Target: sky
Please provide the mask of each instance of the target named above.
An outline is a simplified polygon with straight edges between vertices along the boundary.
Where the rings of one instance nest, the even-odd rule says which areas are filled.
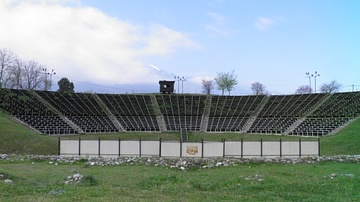
[[[251,94],[251,83],[261,82],[270,94],[293,94],[299,86],[309,85],[309,80],[305,73],[315,74],[315,70],[320,76],[310,78],[313,90],[316,78],[317,91],[322,84],[335,80],[342,85],[341,91],[360,90],[360,1],[356,0],[266,0],[130,0],[0,0],[0,48],[10,49],[22,59],[34,60],[57,72],[53,77],[53,91],[57,88],[57,81],[64,77],[75,83],[75,91],[80,92],[90,91],[101,93],[126,93],[159,92],[159,80],[174,80],[174,76],[184,77],[185,81],[175,83],[175,92],[202,93],[201,81],[215,78],[219,73],[234,72],[237,77],[238,83],[231,92],[232,95],[244,95]],[[222,92],[215,87],[212,93],[217,94]]]

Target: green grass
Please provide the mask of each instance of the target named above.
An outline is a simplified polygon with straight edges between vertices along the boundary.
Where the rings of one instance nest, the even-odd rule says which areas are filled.
[[[13,184],[7,184],[0,180],[0,201],[243,201],[247,200],[254,201],[360,201],[360,171],[357,164],[328,162],[316,164],[287,165],[279,164],[251,164],[200,170],[181,171],[167,168],[139,165],[129,166],[96,166],[86,167],[83,162],[72,164],[56,166],[47,162],[36,162],[33,166],[30,161],[18,162],[0,161],[0,172],[6,175],[9,179],[13,180]],[[86,183],[64,185],[65,177],[78,172],[87,178]],[[338,176],[333,179],[329,177],[333,172]],[[352,173],[353,177],[345,176]]]
[[[323,155],[329,155],[350,154],[348,155],[360,154],[360,119],[357,119],[349,125],[344,128],[339,132],[337,134],[321,138],[321,151]]]
[[[0,111],[0,153],[15,154],[57,154],[57,138],[38,134],[24,126],[14,122],[9,117],[4,114]]]

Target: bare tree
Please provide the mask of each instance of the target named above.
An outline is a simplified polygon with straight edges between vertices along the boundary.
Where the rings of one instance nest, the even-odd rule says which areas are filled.
[[[8,77],[7,73],[8,74],[15,61],[17,57],[16,56],[11,50],[7,49],[0,49],[0,89],[2,86],[6,86],[6,78]]]
[[[22,89],[32,90],[41,89],[43,86],[44,84],[46,87],[46,80],[47,82],[46,75],[41,71],[46,68],[45,67],[37,62],[30,60],[32,61],[27,61],[23,63],[22,82]]]
[[[43,68],[44,70],[44,66],[35,61],[24,61],[18,58],[14,61],[14,65],[8,70],[8,76],[6,79],[6,86],[4,87],[11,88],[33,90],[41,89],[45,84],[46,86],[46,76],[42,71]]]
[[[23,62],[20,58],[18,58],[14,61],[14,65],[8,70],[8,77],[6,78],[5,87],[10,88],[20,89],[21,87],[22,74]]]
[[[299,86],[299,87],[296,91],[295,93],[298,94],[308,94],[312,93],[312,89],[309,87],[311,86],[305,85],[301,86]]]
[[[234,86],[238,84],[237,77],[234,72],[233,70],[232,72],[222,73],[224,72],[218,73],[218,74],[216,78],[214,78],[215,81],[218,87],[218,89],[222,91],[222,95],[224,95],[224,91],[226,90],[229,92],[229,96],[231,91],[234,87]]]
[[[323,93],[331,93],[338,92],[340,89],[342,85],[340,84],[335,80],[331,81],[331,82],[327,84],[323,84],[320,88],[320,91]]]
[[[202,80],[202,85],[203,93],[204,93],[208,95],[212,92],[211,91],[214,87],[214,81],[212,80]]]
[[[265,86],[259,82],[256,82],[251,84],[251,89],[255,95],[263,95],[267,94]]]

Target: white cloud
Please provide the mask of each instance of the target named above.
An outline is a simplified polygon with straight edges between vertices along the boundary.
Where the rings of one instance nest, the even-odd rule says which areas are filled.
[[[217,13],[212,12],[208,12],[208,14],[212,19],[214,24],[219,25],[224,25],[225,21],[224,17],[221,15]]]
[[[270,18],[269,18],[260,17],[256,19],[255,26],[256,28],[262,31],[269,29],[274,23],[274,20]]]
[[[106,84],[144,83],[157,81],[158,77],[148,66],[146,58],[157,56],[169,55],[175,52],[180,48],[198,48],[197,44],[190,39],[187,35],[158,24],[142,25],[130,23],[113,18],[94,8],[88,7],[76,6],[77,1],[65,0],[54,0],[50,1],[36,0],[19,1],[15,0],[0,1],[0,22],[1,26],[0,37],[1,48],[8,48],[12,50],[24,59],[34,59],[56,71],[57,75],[80,81],[89,81]],[[65,6],[74,3],[73,6]]]
[[[212,21],[210,24],[206,25],[206,29],[209,30],[214,33],[221,36],[227,37],[232,35],[234,33],[231,31],[227,30],[226,26],[226,22],[225,18],[221,15],[217,13],[211,12],[207,12],[208,16],[210,17]]]

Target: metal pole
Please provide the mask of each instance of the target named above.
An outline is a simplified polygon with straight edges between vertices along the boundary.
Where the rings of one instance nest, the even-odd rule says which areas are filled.
[[[260,156],[263,157],[263,141],[261,137],[260,142],[260,154],[261,152]]]
[[[163,139],[159,138],[159,157],[161,157],[161,148],[162,140]]]
[[[320,76],[320,75],[316,70],[314,75],[313,73],[311,76],[314,77],[315,84],[314,91],[316,94],[316,77]]]
[[[99,136],[98,141],[98,157],[102,156],[101,155],[101,139]]]
[[[307,77],[309,80],[310,94],[312,92],[311,85],[311,76],[309,72],[307,72],[305,73]]]

